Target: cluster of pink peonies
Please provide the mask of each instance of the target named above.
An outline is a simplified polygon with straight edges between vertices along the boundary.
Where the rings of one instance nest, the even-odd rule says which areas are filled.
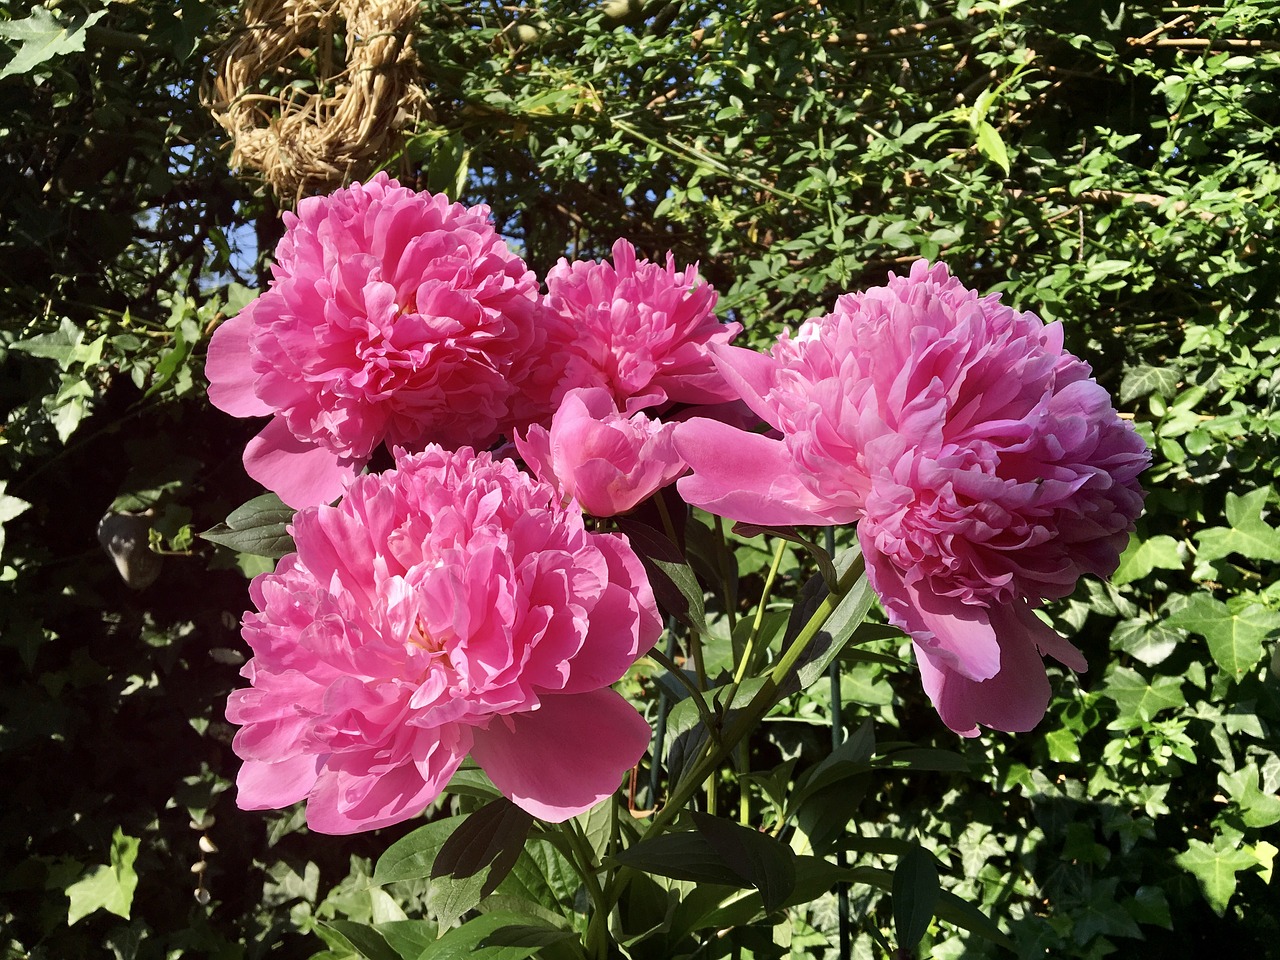
[[[626,241],[615,243],[612,262],[560,262],[547,277],[547,292],[492,228],[486,211],[406,189],[383,176],[303,203],[287,221],[270,289],[215,332],[207,365],[212,402],[233,415],[272,417],[244,452],[247,471],[299,510],[292,528],[298,550],[254,582],[243,634],[255,653],[244,671],[252,686],[231,696],[241,806],[258,810],[307,800],[308,824],[321,832],[346,833],[398,823],[427,807],[469,752],[503,793],[535,816],[563,821],[606,797],[646,749],[648,725],[610,688],[662,630],[652,591],[625,536],[588,532],[582,517],[624,514],[677,478],[684,500],[727,518],[762,525],[856,523],[869,577],[892,622],[912,636],[925,688],[946,724],[969,737],[981,726],[1027,731],[1043,716],[1050,692],[1041,654],[1082,671],[1084,657],[1034,614],[1042,600],[1066,596],[1082,574],[1110,574],[1141,507],[1146,448],[1081,362],[1063,350],[1061,328],[968,291],[941,265],[914,264],[910,276],[839,300],[833,312],[781,337],[768,356],[729,345],[741,326],[715,319],[716,292],[689,270],[643,261]],[[508,437],[533,476],[479,449]],[[394,450],[394,469],[358,476],[382,444]],[[773,429],[760,434],[741,421],[746,407]]]
[[[308,825],[320,832],[344,834],[389,825],[417,814],[436,798],[469,751],[503,794],[534,815],[558,823],[608,797],[648,746],[649,725],[621,696],[608,688],[656,641],[662,626],[644,570],[622,535],[587,532],[577,506],[563,506],[556,491],[488,453],[430,447],[421,454],[398,457],[396,469],[354,480],[339,505],[310,507],[297,513],[292,529],[298,550],[251,584],[257,612],[245,615],[243,634],[255,654],[243,670],[253,687],[231,694],[227,719],[242,725],[233,745],[244,762],[238,778],[238,803],[246,809],[276,808],[306,799]]]
[[[728,346],[714,348],[718,367],[777,436],[750,433],[701,417],[678,426],[675,445],[694,473],[678,482],[686,501],[726,517],[755,524],[856,524],[869,578],[891,621],[912,637],[925,689],[948,727],[970,737],[983,725],[1010,731],[1029,731],[1043,716],[1050,693],[1041,653],[1079,671],[1087,667],[1081,652],[1042,622],[1033,611],[1044,599],[1065,597],[1081,575],[1112,573],[1144,500],[1137,478],[1150,461],[1144,442],[1116,412],[1086,364],[1063,350],[1062,328],[970,292],[942,266],[919,262],[887,286],[842,297],[831,314],[805,322],[793,338],[784,333],[768,356]]]

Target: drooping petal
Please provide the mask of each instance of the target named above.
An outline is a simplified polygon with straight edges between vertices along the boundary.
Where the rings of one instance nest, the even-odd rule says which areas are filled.
[[[251,305],[217,326],[210,340],[205,371],[209,384],[208,394],[211,402],[225,412],[238,417],[268,416],[274,412],[273,408],[257,397],[255,387],[261,378],[253,365],[254,352],[251,345],[251,337],[254,327],[254,313]]]
[[[623,774],[642,758],[650,738],[649,724],[615,691],[604,689],[582,693],[545,696],[538,710],[494,718],[486,729],[476,731],[472,755],[504,795],[530,814],[553,823],[562,822],[598,804],[618,789]]]
[[[358,463],[345,459],[323,446],[298,439],[279,418],[275,418],[245,447],[244,462],[246,473],[277,494],[289,507],[300,508],[327,503],[338,498],[349,480],[361,469]]]

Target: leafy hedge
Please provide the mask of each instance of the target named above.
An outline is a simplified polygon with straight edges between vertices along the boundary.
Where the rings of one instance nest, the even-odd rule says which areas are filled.
[[[960,751],[964,763],[846,783],[829,807],[852,863],[892,867],[914,839],[936,854],[943,888],[983,907],[1021,957],[1194,956],[1225,943],[1265,954],[1278,935],[1270,888],[1280,814],[1279,683],[1271,661],[1280,625],[1275,504],[1280,278],[1275,228],[1280,169],[1280,4],[1229,1],[1216,7],[1023,0],[828,5],[774,1],[502,5],[426,1],[416,42],[434,115],[386,165],[408,181],[491,205],[501,226],[541,273],[562,255],[599,256],[621,234],[649,253],[698,261],[754,344],[919,257],[944,258],[965,282],[1065,324],[1069,347],[1088,360],[1154,449],[1147,512],[1111,586],[1091,583],[1053,613],[1089,656],[1088,674],[1059,677],[1050,716],[1034,734],[956,743],[922,699],[901,637],[877,633],[841,676],[842,723],[852,732],[871,717],[877,740]],[[236,768],[221,708],[236,679],[245,579],[264,563],[192,539],[255,494],[237,459],[251,429],[207,409],[200,369],[209,331],[257,290],[284,203],[236,172],[197,96],[211,47],[237,26],[230,4],[62,2],[17,10],[0,27],[0,205],[0,268],[7,308],[0,330],[0,530],[0,771],[8,798],[0,817],[0,925],[12,956],[308,956],[323,947],[305,934],[323,922],[329,957],[359,954],[341,923],[394,920],[419,903],[418,886],[378,882],[372,861],[394,838],[307,838],[296,817],[240,813],[226,791]],[[831,694],[814,687],[751,748],[757,805],[830,754]],[[160,578],[141,592],[129,589],[94,537],[106,511],[148,511]],[[746,949],[753,955],[834,956],[835,901],[824,900]],[[893,908],[877,886],[854,888],[856,955],[874,957]],[[1009,955],[935,921],[925,942],[938,958]],[[772,556],[746,541],[735,554],[740,575],[762,576]],[[811,571],[790,551],[782,573],[798,586]]]

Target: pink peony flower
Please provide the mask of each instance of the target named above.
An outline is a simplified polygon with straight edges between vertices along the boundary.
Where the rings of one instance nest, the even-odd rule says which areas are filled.
[[[665,267],[637,257],[634,246],[621,238],[613,244],[613,263],[562,260],[547,275],[548,366],[559,375],[550,392],[550,407],[554,410],[568,390],[580,387],[606,388],[626,413],[671,402],[709,404],[736,398],[717,371],[707,349],[712,344],[727,343],[742,329],[740,324],[718,322],[713,311],[718,296],[712,287],[696,280],[696,266],[677,271],[669,253]]]
[[[418,455],[399,454],[396,469],[355,479],[339,505],[302,509],[291,527],[298,549],[250,585],[257,611],[245,615],[242,633],[255,654],[243,671],[253,686],[231,694],[226,717],[240,726],[233,747],[244,762],[238,777],[238,804],[245,809],[278,808],[306,798],[308,825],[319,832],[345,834],[393,824],[414,816],[436,798],[469,751],[502,793],[536,817],[562,822],[610,795],[647,748],[649,726],[621,696],[608,688],[661,633],[659,613],[639,560],[623,535],[587,532],[577,506],[563,507],[556,491],[488,454],[430,446]]]
[[[784,333],[768,356],[730,347],[714,347],[718,365],[755,411],[782,435],[777,440],[700,418],[678,426],[675,443],[695,473],[678,483],[685,500],[723,516],[756,524],[826,524],[856,522],[869,577],[891,621],[911,635],[926,690],[947,726],[969,737],[982,725],[1015,732],[1031,729],[1044,714],[1050,693],[1041,653],[1079,671],[1087,667],[1081,652],[1039,620],[1032,609],[1046,599],[1066,596],[1081,575],[1112,573],[1144,500],[1137,478],[1150,460],[1144,444],[1091,376],[1089,366],[1063,350],[1062,329],[966,289],[944,266],[916,262],[907,278],[892,277],[888,286],[842,297],[831,314],[805,322],[793,339]]]
[[[577,499],[584,511],[600,518],[627,512],[662,487],[670,484],[686,467],[674,448],[673,437],[675,424],[658,422],[638,412],[629,418],[621,414],[608,390],[596,387],[571,389],[564,397],[553,418],[550,429],[535,424],[529,427],[526,436],[514,438],[517,450],[536,475],[561,490],[566,497]]]
[[[277,248],[272,286],[212,335],[206,370],[212,403],[235,416],[273,416],[243,454],[247,472],[295,508],[332,501],[383,442],[416,450],[433,441],[448,446],[488,446],[520,411],[513,410],[529,355],[537,344],[538,281],[489,224],[488,207],[450,204],[446,197],[414,192],[379,174],[371,181],[300,202],[297,215],[284,213],[286,232]]]

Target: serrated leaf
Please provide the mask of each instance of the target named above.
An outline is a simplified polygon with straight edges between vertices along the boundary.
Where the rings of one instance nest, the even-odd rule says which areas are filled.
[[[1280,531],[1267,524],[1261,517],[1271,490],[1264,487],[1242,496],[1227,493],[1225,509],[1230,528],[1216,527],[1202,531],[1196,535],[1198,547],[1197,559],[1203,562],[1211,562],[1235,553],[1253,560],[1280,561]]]
[[[712,848],[740,879],[758,890],[766,913],[779,909],[792,893],[796,883],[795,855],[789,847],[771,836],[722,818],[694,811],[691,816],[699,833],[708,840]]]
[[[70,901],[67,923],[72,926],[81,918],[101,909],[126,919],[130,918],[132,902],[138,879],[134,867],[141,839],[124,834],[118,826],[114,832],[110,853],[110,864],[97,866],[81,879],[67,887],[65,892]]]
[[[895,929],[900,948],[914,954],[932,919],[940,890],[938,874],[933,856],[918,845],[914,844],[899,860],[894,873],[892,899]]]
[[[22,45],[0,72],[0,78],[28,72],[34,67],[56,56],[84,49],[84,39],[88,28],[104,16],[107,11],[98,11],[85,17],[75,17],[65,26],[45,7],[37,6],[32,9],[31,15],[22,20],[0,21],[0,36],[21,41]]]
[[[1223,916],[1236,886],[1236,873],[1255,867],[1257,859],[1246,851],[1234,848],[1220,836],[1213,845],[1194,839],[1189,841],[1188,849],[1174,858],[1178,865],[1196,877],[1206,901],[1218,916]]]
[[[1280,629],[1280,614],[1266,609],[1260,604],[1251,604],[1234,613],[1223,603],[1205,594],[1194,594],[1186,605],[1167,618],[1166,622],[1168,626],[1187,630],[1205,637],[1212,657],[1219,667],[1236,680],[1240,679],[1260,661],[1263,653],[1261,641]]]
[[[252,499],[232,512],[224,523],[200,534],[202,538],[240,552],[279,559],[294,550],[295,546],[287,528],[293,519],[295,511],[286,505],[272,492]]]
[[[1158,535],[1149,539],[1140,541],[1135,537],[1131,538],[1128,547],[1120,559],[1117,569],[1111,578],[1113,584],[1119,586],[1142,578],[1156,568],[1178,570],[1182,569],[1183,563],[1179,553],[1179,542],[1166,535]]]

